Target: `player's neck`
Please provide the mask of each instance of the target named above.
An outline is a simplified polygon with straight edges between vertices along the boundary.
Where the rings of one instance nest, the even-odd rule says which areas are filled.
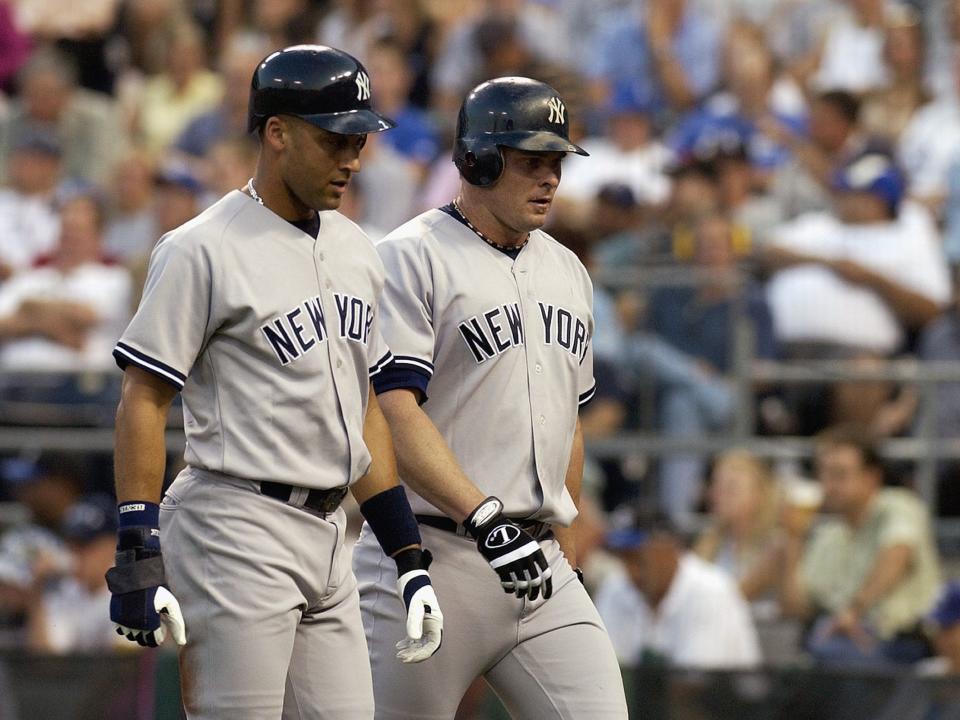
[[[496,245],[510,248],[523,246],[528,241],[529,233],[511,228],[503,223],[487,206],[466,194],[461,193],[456,199],[454,204],[473,229],[486,239]]]
[[[270,173],[258,167],[257,172],[248,184],[242,190],[265,207],[289,222],[299,222],[311,220],[316,214],[316,210],[305,205],[292,195],[283,183],[272,177]]]

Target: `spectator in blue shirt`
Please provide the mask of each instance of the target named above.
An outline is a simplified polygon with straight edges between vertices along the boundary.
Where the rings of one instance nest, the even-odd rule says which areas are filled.
[[[408,99],[414,77],[408,62],[407,53],[397,41],[386,36],[372,44],[366,62],[373,84],[373,92],[382,111],[397,123],[395,128],[383,136],[383,141],[403,156],[413,162],[424,172],[439,154],[440,144],[437,129],[427,113],[409,103]]]
[[[716,87],[720,65],[721,31],[711,18],[696,10],[688,0],[648,0],[641,14],[634,11],[613,18],[602,26],[596,35],[593,55],[582,69],[594,82],[595,99],[601,99],[621,81],[635,81],[640,84],[638,92],[660,120],[670,113],[679,113],[692,107]]]

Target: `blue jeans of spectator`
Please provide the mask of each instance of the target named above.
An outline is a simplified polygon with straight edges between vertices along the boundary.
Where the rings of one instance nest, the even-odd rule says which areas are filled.
[[[866,623],[864,627],[873,642],[869,647],[863,647],[844,634],[825,634],[825,628],[831,621],[830,616],[822,616],[814,624],[807,638],[806,648],[817,664],[825,666],[841,666],[846,668],[875,669],[888,668],[892,666],[913,664],[930,656],[930,645],[917,633],[904,633],[885,640],[880,638],[873,627]]]
[[[654,382],[659,398],[658,426],[665,437],[682,438],[695,437],[725,428],[733,417],[735,397],[722,378],[707,374],[694,358],[675,348],[658,336],[648,333],[638,333],[628,339],[625,353],[629,372],[639,381]],[[706,461],[700,453],[682,452],[663,456],[659,466],[658,492],[661,509],[682,526],[694,510],[699,497]]]

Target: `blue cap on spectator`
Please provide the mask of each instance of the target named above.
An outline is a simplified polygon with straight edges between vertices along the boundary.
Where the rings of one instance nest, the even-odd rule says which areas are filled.
[[[604,543],[607,548],[614,551],[625,551],[637,549],[643,546],[652,534],[642,529],[628,527],[614,530],[606,534]]]
[[[616,83],[612,90],[606,109],[608,116],[631,114],[649,114],[654,107],[649,92],[636,81],[627,81],[621,80]]]
[[[59,158],[62,154],[62,145],[56,132],[48,127],[33,125],[26,125],[15,132],[12,144],[14,150],[20,152],[32,152]]]
[[[960,623],[960,581],[952,581],[945,586],[934,608],[928,617],[937,626],[942,629],[946,629]]]
[[[88,542],[102,535],[111,535],[115,533],[117,528],[116,511],[116,502],[112,497],[101,493],[86,496],[68,509],[62,527],[63,536],[69,541],[84,543]]]
[[[596,196],[597,200],[622,209],[627,209],[635,207],[637,203],[636,197],[629,185],[621,183],[612,182],[603,184],[599,189]]]
[[[169,164],[159,169],[155,178],[156,185],[179,187],[194,195],[199,195],[204,192],[204,187],[200,181],[194,176],[186,166],[178,164]]]
[[[875,152],[861,155],[836,172],[832,184],[834,189],[842,191],[869,192],[884,200],[894,214],[905,192],[905,181],[903,175],[890,156]]]

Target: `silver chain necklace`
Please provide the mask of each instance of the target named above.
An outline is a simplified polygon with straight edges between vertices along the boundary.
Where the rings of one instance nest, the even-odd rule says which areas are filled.
[[[468,227],[479,237],[489,245],[499,250],[508,252],[519,251],[529,242],[530,235],[528,234],[524,241],[518,245],[503,245],[494,241],[488,237],[472,224],[463,211],[459,203],[459,197],[453,200],[453,207]]]
[[[255,189],[253,182],[253,178],[249,178],[246,188],[251,196],[256,202],[262,206],[264,205],[263,199],[259,195]]]

